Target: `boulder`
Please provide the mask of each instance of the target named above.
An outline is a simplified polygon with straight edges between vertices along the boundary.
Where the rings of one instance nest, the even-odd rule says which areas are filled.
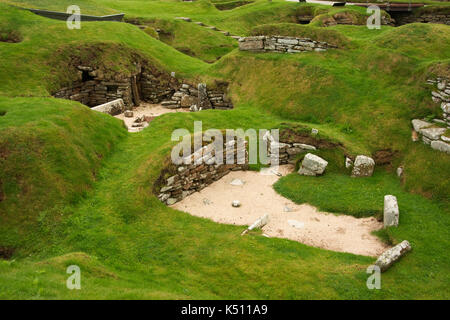
[[[184,95],[181,99],[180,103],[181,107],[186,108],[193,106],[191,105],[196,105],[198,102],[198,98],[193,96],[188,95]]]
[[[241,202],[238,200],[233,200],[232,202],[232,206],[237,208],[238,207],[242,206],[241,205]]]
[[[394,226],[398,226],[399,220],[399,210],[398,206],[397,199],[395,196],[391,195],[386,195],[384,198],[384,215],[383,217],[384,227]]]
[[[445,133],[446,129],[441,127],[433,127],[429,128],[421,129],[420,133],[424,134],[422,135],[424,136],[431,140],[439,140],[441,135],[442,135]]]
[[[431,148],[432,148],[439,151],[443,152],[450,153],[450,144],[443,141],[432,141],[431,144]]]
[[[263,50],[264,48],[264,42],[263,37],[246,37],[248,38],[243,38],[239,39],[239,49],[242,51],[256,51]]]
[[[412,123],[413,127],[416,132],[420,132],[421,129],[427,127],[429,127],[431,124],[425,121],[419,119],[415,119],[411,121],[413,122]]]
[[[314,176],[323,174],[328,163],[327,161],[317,156],[310,153],[306,154],[303,160],[300,168],[298,172],[301,175]]]
[[[372,176],[374,169],[375,165],[375,161],[371,158],[363,155],[358,155],[355,160],[352,172],[352,177],[367,177]]]
[[[124,116],[128,118],[130,118],[134,116],[134,114],[132,110],[127,110],[124,112]]]
[[[381,272],[385,271],[404,255],[411,250],[411,246],[409,242],[405,240],[399,244],[394,247],[389,249],[382,253],[376,261],[375,264],[379,267]]]

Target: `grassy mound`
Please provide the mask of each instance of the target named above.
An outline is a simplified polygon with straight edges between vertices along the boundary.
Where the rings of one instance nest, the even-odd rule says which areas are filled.
[[[237,47],[237,41],[214,30],[207,29],[192,22],[188,23],[183,21],[171,19],[129,19],[128,21],[135,24],[144,25],[159,31],[158,39],[179,51],[191,56],[202,60],[209,63],[214,62]]]
[[[5,246],[16,247],[26,251],[33,247],[41,245],[46,233],[63,218],[64,212],[60,206],[77,202],[89,189],[97,178],[97,174],[102,160],[110,154],[115,144],[124,137],[125,131],[120,121],[105,115],[94,112],[75,102],[54,99],[32,98],[0,98],[0,107],[5,113],[0,119],[0,164],[2,169],[0,173],[0,243]]]
[[[309,38],[313,40],[327,42],[331,44],[335,45],[339,47],[345,47],[349,45],[350,41],[341,33],[335,30],[325,30],[322,28],[313,27],[296,24],[288,23],[281,23],[279,24],[272,24],[260,25],[254,28],[250,31],[250,35],[278,35],[285,36],[302,37]]]
[[[380,36],[375,42],[379,46],[385,48],[394,50],[402,54],[420,59],[448,59],[450,50],[450,34],[448,26],[439,24],[422,24],[416,23],[414,24],[409,24],[396,28],[394,28]]]
[[[222,10],[229,10],[242,6],[249,4],[254,2],[255,1],[239,0],[230,1],[224,0],[226,1],[212,1],[217,9]]]

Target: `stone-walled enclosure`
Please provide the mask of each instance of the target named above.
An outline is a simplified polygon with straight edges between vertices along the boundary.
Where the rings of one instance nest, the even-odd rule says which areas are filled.
[[[223,163],[216,163],[216,157],[214,143],[209,144],[197,150],[191,155],[184,158],[181,164],[176,165],[172,163],[162,170],[161,174],[157,181],[157,190],[154,190],[157,195],[159,200],[169,205],[176,203],[191,194],[202,189],[226,175],[231,171],[244,170],[248,170],[248,153],[246,149],[246,141],[235,138],[236,139],[226,142],[224,137],[223,152]]]
[[[57,98],[62,98],[77,101],[90,107],[99,106],[118,99],[122,99],[126,109],[131,109],[142,101],[156,104],[160,103],[167,108],[188,108],[195,105],[194,111],[208,109],[220,109],[224,110],[233,108],[233,104],[227,96],[228,84],[224,82],[217,81],[210,89],[204,84],[200,84],[196,85],[180,81],[176,78],[170,75],[152,68],[138,66],[138,71],[130,76],[121,77],[120,75],[112,76],[105,76],[103,71],[89,66],[78,66],[78,79],[69,87],[62,88],[52,95]]]
[[[254,36],[250,37],[244,37],[239,39],[239,49],[242,51],[269,52],[290,53],[295,53],[313,51],[325,51],[331,48],[337,48],[336,46],[323,42],[315,41],[308,38],[301,38],[282,36]]]

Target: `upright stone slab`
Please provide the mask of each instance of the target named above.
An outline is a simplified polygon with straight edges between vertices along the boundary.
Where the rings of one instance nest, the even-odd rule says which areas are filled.
[[[384,227],[394,226],[398,226],[399,220],[399,210],[398,206],[397,199],[395,196],[391,195],[386,195],[384,198],[384,218],[383,216]]]
[[[367,177],[372,176],[374,170],[375,164],[374,160],[372,158],[362,155],[358,155],[355,160],[352,172],[352,177]]]
[[[212,106],[207,93],[206,84],[202,83],[198,84],[198,108],[202,110],[209,109],[211,109]]]
[[[383,272],[385,271],[404,255],[411,250],[411,246],[408,241],[404,240],[404,241],[394,247],[389,249],[379,256],[379,257],[374,264],[380,267],[380,271]]]

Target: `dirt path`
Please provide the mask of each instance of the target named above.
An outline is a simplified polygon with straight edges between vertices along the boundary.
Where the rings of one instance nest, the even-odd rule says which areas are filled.
[[[129,118],[125,117],[123,113],[115,116],[117,118],[123,120],[128,129],[129,132],[138,132],[145,128],[149,124],[145,122],[143,127],[138,127],[136,128],[132,127],[133,122],[139,117],[145,116],[150,119],[152,119],[156,117],[166,113],[185,112],[189,112],[189,108],[169,109],[164,107],[159,104],[151,104],[143,102],[137,107],[133,108],[133,117]]]
[[[314,207],[307,204],[298,205],[276,193],[272,186],[280,177],[273,175],[265,175],[252,171],[236,171],[229,174],[202,190],[191,195],[171,207],[187,212],[195,216],[207,218],[219,223],[247,226],[265,214],[269,214],[269,223],[262,229],[265,236],[291,239],[305,244],[330,250],[369,256],[378,256],[388,247],[370,233],[375,230],[380,229],[383,225],[374,218],[362,218],[358,219],[348,215],[336,215],[324,212],[320,212]],[[293,170],[292,166],[280,166],[280,172],[284,175]],[[239,200],[242,205],[238,208],[230,206],[233,200]],[[243,181],[244,185],[233,185],[229,184],[237,178]]]

